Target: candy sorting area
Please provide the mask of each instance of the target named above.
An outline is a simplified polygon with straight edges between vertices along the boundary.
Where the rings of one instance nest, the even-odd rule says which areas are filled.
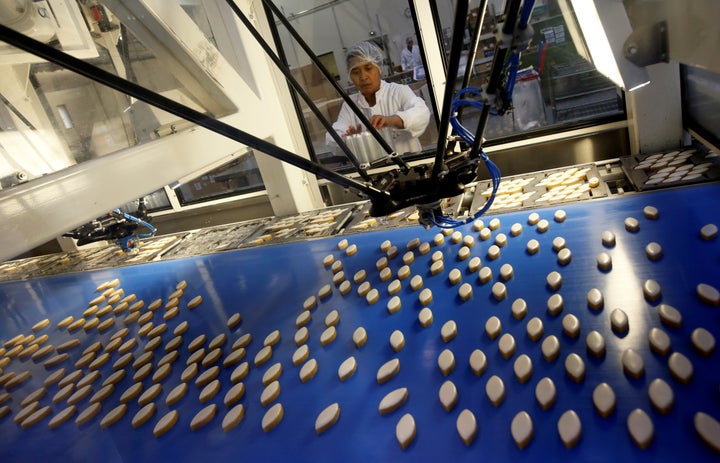
[[[0,460],[5,461],[153,461],[201,459],[396,461],[476,461],[479,457],[511,462],[521,458],[649,461],[717,458],[716,421],[697,431],[698,411],[716,419],[720,377],[714,341],[719,335],[715,288],[720,288],[720,241],[703,226],[718,222],[720,185],[705,185],[498,215],[443,235],[417,227],[328,238],[127,267],[0,284],[0,340],[3,347],[0,405],[8,410],[0,420]],[[157,438],[158,422],[177,410],[177,421]],[[71,405],[77,410],[52,430],[48,424]],[[113,424],[107,415],[121,405],[125,396],[125,411]],[[167,400],[182,382],[188,387],[177,401]],[[68,377],[69,395],[63,397],[59,383]],[[41,411],[36,424],[25,420]],[[368,339],[355,336],[362,326]],[[71,315],[73,322],[58,328]]]

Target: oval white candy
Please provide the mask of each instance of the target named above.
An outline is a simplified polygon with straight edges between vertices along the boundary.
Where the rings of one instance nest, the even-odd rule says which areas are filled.
[[[643,284],[643,293],[645,297],[648,301],[655,301],[660,298],[661,294],[661,288],[658,282],[652,279],[647,279]]]
[[[335,340],[337,335],[336,327],[332,326],[327,328],[321,333],[320,340],[322,346],[326,346]]]
[[[427,306],[432,300],[432,291],[428,288],[424,288],[420,293],[418,298],[421,305],[423,306]]]
[[[353,343],[359,348],[363,346],[366,343],[367,339],[367,333],[366,331],[363,327],[359,327],[354,331],[353,336]]]
[[[540,251],[540,246],[539,242],[535,239],[530,239],[532,240],[529,240],[526,246],[526,252],[531,255],[535,254]]]
[[[696,290],[698,296],[701,300],[707,304],[714,306],[720,305],[720,292],[714,287],[708,284],[702,283],[697,285]]]
[[[457,334],[457,326],[454,320],[449,320],[442,326],[441,331],[441,337],[446,343],[454,339]]]
[[[720,422],[711,416],[703,412],[697,412],[694,416],[694,426],[696,431],[703,441],[707,445],[717,452],[720,452]]]
[[[549,288],[556,291],[561,288],[562,282],[562,276],[558,271],[553,271],[548,274],[546,278],[546,282]]]
[[[416,433],[416,427],[414,419],[412,415],[408,413],[403,416],[399,421],[396,426],[396,438],[401,447],[401,448],[405,449],[411,444],[415,437]]]
[[[535,390],[535,396],[538,403],[543,410],[548,410],[555,402],[557,394],[556,388],[554,382],[548,377],[543,377],[537,384]]]
[[[675,352],[668,358],[668,366],[673,377],[678,381],[684,384],[688,383],[692,377],[694,369],[692,364],[688,358],[679,352]]]
[[[381,366],[378,370],[376,377],[378,383],[382,384],[386,382],[395,376],[399,371],[400,367],[400,363],[399,359],[395,358],[387,362]]]
[[[623,310],[619,309],[614,309],[611,313],[610,319],[611,323],[611,327],[614,332],[618,334],[623,334],[627,332],[629,327],[627,314]]]
[[[597,330],[591,330],[586,337],[586,345],[588,353],[597,358],[601,357],[605,355],[605,341],[603,336]]]
[[[505,397],[505,387],[503,382],[501,378],[495,375],[488,379],[485,388],[486,394],[488,398],[493,405],[497,407],[502,403]]]
[[[585,376],[585,364],[581,357],[575,353],[571,353],[566,357],[565,364],[566,373],[573,381],[578,382],[582,382]]]
[[[616,241],[615,234],[610,231],[603,231],[601,235],[602,244],[606,247],[611,247],[615,246]]]
[[[388,312],[391,314],[393,314],[400,310],[401,306],[402,306],[401,299],[397,296],[393,296],[388,302],[386,307]]]
[[[680,312],[672,306],[665,304],[661,304],[658,308],[658,312],[662,323],[673,328],[679,328],[682,324],[682,316]]]
[[[562,312],[564,307],[564,303],[562,295],[556,293],[550,296],[547,301],[547,305],[548,313],[553,316],[557,316]]]
[[[480,376],[486,370],[487,366],[487,361],[486,356],[483,351],[479,349],[475,349],[470,355],[469,362],[471,369],[475,375]]]
[[[438,366],[443,376],[447,376],[451,373],[455,366],[455,360],[454,355],[452,351],[448,349],[444,349],[439,355],[437,361]]]
[[[268,432],[273,429],[279,424],[282,419],[284,415],[284,411],[283,407],[281,403],[276,403],[265,413],[262,419],[262,428],[264,432]]]
[[[650,384],[648,388],[648,394],[653,407],[659,412],[665,414],[671,409],[674,403],[674,394],[672,389],[667,382],[659,378],[655,378]]]
[[[637,446],[643,449],[650,445],[654,436],[654,426],[652,421],[648,415],[642,410],[638,408],[632,411],[627,418],[627,425],[630,435]]]
[[[637,379],[641,377],[644,373],[644,362],[642,358],[635,350],[631,349],[626,349],[623,353],[621,357],[623,368],[626,373],[633,378]]]
[[[433,315],[432,310],[426,307],[421,310],[418,314],[418,320],[420,324],[424,327],[427,327],[432,323],[433,319]]]
[[[486,283],[492,279],[492,269],[489,267],[482,267],[478,273],[478,280],[482,283]]]
[[[594,310],[599,310],[603,307],[604,303],[604,298],[602,292],[596,288],[592,288],[587,294],[587,302],[589,307]]]
[[[559,435],[565,447],[570,448],[574,447],[580,439],[582,432],[582,425],[577,413],[573,410],[568,410],[559,418],[557,426]]]
[[[338,376],[340,380],[344,382],[349,378],[356,372],[357,368],[357,364],[356,360],[354,356],[351,356],[342,362],[338,369]]]
[[[533,424],[530,416],[526,411],[522,411],[516,414],[511,423],[511,434],[518,448],[523,449],[529,444],[533,436]]]
[[[315,422],[315,429],[318,434],[321,434],[326,431],[335,424],[338,420],[340,416],[340,408],[338,403],[333,403],[322,411],[318,416]]]
[[[506,333],[500,337],[498,343],[498,347],[501,354],[503,358],[508,359],[514,355],[516,349],[516,345],[514,337],[510,333]]]
[[[606,383],[601,383],[593,390],[593,403],[596,410],[600,415],[601,417],[606,418],[613,413],[616,407],[616,396],[611,386]]]
[[[499,301],[504,299],[507,295],[507,292],[506,287],[503,283],[499,282],[496,282],[492,287],[491,293],[492,292],[494,298]]]
[[[523,298],[518,298],[512,303],[511,310],[514,317],[519,320],[525,317],[526,313],[527,315],[528,307],[526,302]]]
[[[527,382],[532,374],[533,370],[532,362],[529,356],[522,354],[518,356],[514,363],[513,369],[516,377],[521,384]]]
[[[408,388],[398,388],[385,395],[381,401],[378,407],[378,412],[382,415],[391,413],[397,409],[405,403],[408,397]]]
[[[302,382],[304,383],[313,378],[316,373],[317,373],[318,367],[317,361],[313,358],[305,363],[302,367],[299,373],[299,376]]]
[[[458,416],[456,423],[456,428],[461,438],[466,445],[470,445],[476,437],[478,430],[476,419],[473,413],[469,409],[464,409]]]
[[[691,339],[693,346],[697,351],[699,353],[706,356],[711,354],[715,348],[715,339],[713,335],[709,331],[701,327],[694,330],[691,335]]]
[[[391,347],[395,352],[399,352],[404,347],[405,343],[405,339],[403,334],[400,330],[396,330],[391,333],[389,342],[390,342]]]
[[[457,403],[458,397],[457,389],[455,385],[452,381],[446,380],[441,386],[439,390],[438,395],[441,404],[446,411],[451,411]]]
[[[533,341],[538,341],[542,336],[544,332],[544,328],[542,320],[538,317],[534,317],[529,320],[526,326],[526,330],[529,338]]]
[[[473,291],[472,286],[468,283],[464,283],[459,287],[458,292],[458,296],[459,296],[461,300],[466,301],[470,299],[473,295]]]
[[[560,351],[560,346],[558,338],[554,335],[550,335],[544,339],[541,345],[541,349],[543,357],[547,361],[551,361],[555,360],[558,356]]]

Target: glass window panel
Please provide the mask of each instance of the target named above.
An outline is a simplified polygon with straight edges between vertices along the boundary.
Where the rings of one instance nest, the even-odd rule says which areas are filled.
[[[15,64],[13,68],[7,67],[0,77],[0,121],[3,125],[0,135],[0,186],[6,188],[18,183],[17,176],[30,180],[82,162],[146,143],[194,126],[184,120],[48,62],[4,44],[0,44],[0,63]],[[68,17],[64,27],[55,31],[20,30],[30,36],[78,57],[106,71],[120,76],[201,112],[211,112],[208,101],[203,102],[173,74],[169,65],[175,58],[165,53],[149,49],[133,32],[133,27],[143,26],[136,18],[127,26],[101,2],[69,2],[65,0],[61,9],[50,11],[61,19]],[[198,24],[210,41],[215,43],[206,18]],[[196,5],[190,5],[185,8],[197,18],[203,18],[203,10]],[[83,34],[93,38],[81,49]],[[176,43],[165,44],[168,48],[179,47]],[[75,34],[70,34],[73,27],[78,29]],[[77,13],[73,21],[71,10]],[[33,2],[34,7],[45,3]],[[10,27],[20,24],[15,20]],[[0,18],[8,22],[13,18]]]
[[[536,0],[530,22],[534,30],[534,36],[528,51],[522,52],[518,75],[513,94],[513,110],[505,115],[490,117],[484,135],[490,142],[511,136],[530,133],[537,130],[560,129],[610,118],[625,118],[622,90],[595,70],[594,66],[578,54],[562,15],[557,0]],[[505,6],[505,0],[491,0],[488,5],[480,41],[475,58],[470,86],[479,87],[489,79],[491,65],[495,50],[496,40],[492,32],[494,24],[501,21]],[[474,18],[478,16],[479,0],[470,2],[470,12],[465,31],[466,40],[460,67],[463,72],[469,54],[470,38],[474,30]],[[451,3],[439,3],[438,7],[445,37],[444,42],[448,51],[452,32],[453,12]],[[479,109],[467,108],[463,113],[462,124],[474,132],[479,118]],[[455,88],[459,89],[462,83],[462,75],[455,82]]]
[[[170,209],[171,205],[164,187],[144,197],[145,205],[149,213],[150,212],[155,212]],[[138,209],[139,202],[136,200],[127,203],[119,207],[120,210],[131,215],[135,215]]]
[[[720,144],[720,75],[709,71],[689,66],[683,65],[684,100],[688,125],[705,137],[709,137],[714,143]]]
[[[185,205],[263,190],[264,184],[253,152],[248,152],[234,160],[194,179],[174,187],[181,205]]]
[[[358,41],[371,41],[383,50],[382,77],[385,81],[408,85],[416,95],[423,99],[431,113],[427,128],[419,138],[422,149],[433,147],[437,144],[436,120],[421,62],[418,70],[410,69],[403,71],[402,52],[409,38],[414,41],[414,54],[417,60],[420,52],[408,2],[403,0],[386,1],[378,0],[351,0],[322,3],[292,0],[276,0],[276,4],[308,45],[335,77],[336,83],[352,96],[358,92],[349,77],[345,57],[346,49]],[[283,25],[276,21],[276,26],[285,57],[295,77],[320,111],[331,124],[337,120],[343,101],[338,93],[297,43]],[[326,143],[326,128],[298,95],[301,114],[307,129],[306,135],[317,160],[330,168],[342,171],[350,171],[354,169],[341,150],[332,142]]]

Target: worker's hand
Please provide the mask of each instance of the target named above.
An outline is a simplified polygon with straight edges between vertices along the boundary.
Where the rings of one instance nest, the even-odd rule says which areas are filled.
[[[362,127],[361,123],[356,125],[350,125],[347,130],[345,134],[347,136],[357,134],[361,132],[362,131]]]
[[[379,129],[386,127],[401,129],[405,128],[404,127],[404,122],[398,115],[389,116],[375,115],[370,118],[370,121],[374,128]]]

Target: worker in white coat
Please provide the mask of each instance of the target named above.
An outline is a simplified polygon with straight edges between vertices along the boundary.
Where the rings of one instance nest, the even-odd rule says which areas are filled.
[[[381,70],[383,59],[382,52],[374,45],[368,42],[360,42],[351,46],[347,51],[346,58],[349,76],[359,93],[350,96],[376,129],[389,129],[392,137],[392,145],[398,154],[421,151],[422,147],[418,138],[426,129],[430,118],[430,112],[423,99],[417,96],[409,86],[387,82],[381,79]],[[352,110],[345,102],[341,108],[338,118],[333,127],[342,137],[363,132],[363,127]],[[332,138],[327,134],[326,141],[331,144]]]
[[[413,71],[416,66],[422,65],[418,47],[414,45],[414,42],[412,38],[406,38],[406,48],[403,49],[401,53],[401,65],[402,71]]]

